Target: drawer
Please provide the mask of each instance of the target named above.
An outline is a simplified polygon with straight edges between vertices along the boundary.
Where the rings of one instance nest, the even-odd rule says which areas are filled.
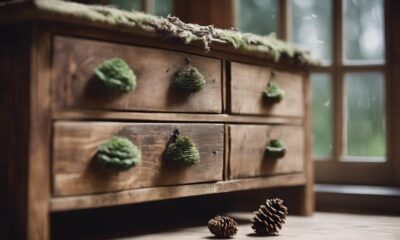
[[[304,145],[304,133],[302,127],[298,126],[282,126],[278,125],[274,126],[256,125],[229,125],[230,143],[230,178],[234,179],[251,177],[266,176],[277,174],[281,174],[299,172],[303,172],[303,167],[305,154]],[[284,156],[280,158],[276,157],[271,157],[266,151],[266,147],[272,139],[282,140],[286,147],[286,152]]]
[[[237,114],[262,115],[287,116],[304,116],[304,91],[303,87],[304,83],[301,75],[293,73],[278,71],[265,67],[251,65],[232,62],[231,65],[231,112]],[[285,92],[283,98],[278,102],[269,101],[263,96],[263,92],[270,82],[277,85]],[[273,78],[270,77],[274,74]]]
[[[205,124],[129,123],[103,122],[80,122],[60,121],[55,123],[54,130],[53,155],[53,195],[62,196],[97,193],[149,187],[219,181],[223,176],[224,136],[224,128],[222,124]],[[126,170],[105,169],[104,166],[97,166],[96,155],[99,145],[114,137],[119,136],[127,138],[141,150],[141,162],[135,166]],[[167,144],[175,129],[179,129],[181,135],[191,138],[196,145],[200,156],[200,161],[190,166],[172,166],[165,161],[164,154]]]
[[[53,107],[58,108],[78,108],[108,110],[171,112],[189,112],[218,113],[222,112],[221,67],[221,61],[217,59],[158,49],[131,46],[120,44],[74,38],[70,37],[56,36],[54,40],[52,83],[53,87]],[[111,92],[98,84],[94,71],[98,65],[105,61],[114,58],[122,58],[133,71],[136,76],[137,85],[134,90],[126,93],[122,92]],[[173,87],[173,82],[178,72],[190,65],[198,69],[205,79],[205,84],[203,90],[193,93],[188,93]]]

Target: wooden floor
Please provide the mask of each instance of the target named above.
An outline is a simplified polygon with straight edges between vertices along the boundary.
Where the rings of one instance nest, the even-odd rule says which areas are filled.
[[[319,212],[312,217],[289,216],[286,224],[278,236],[272,238],[275,240],[303,239],[312,240],[356,240],[360,239],[400,240],[400,217],[396,217],[369,215],[342,214],[332,213],[323,213]],[[164,231],[148,233],[143,233],[134,237],[116,238],[117,239],[131,240],[136,239],[147,240],[154,240],[158,239],[167,240],[196,239],[214,239],[208,230],[206,226],[198,226],[179,229],[175,229],[171,231]],[[228,214],[238,220],[239,224],[239,232],[233,239],[244,239],[261,238],[253,235],[250,226],[247,221],[252,215],[240,213]]]
[[[251,212],[258,208],[259,203],[263,202],[266,196],[272,198],[279,196],[288,200],[289,215],[286,223],[278,236],[271,238],[275,240],[289,240],[293,239],[302,240],[362,240],[366,239],[387,240],[400,240],[400,216],[387,216],[318,212],[311,217],[301,217],[295,215],[295,202],[291,198],[276,190],[272,193],[259,191],[250,192],[226,194],[222,196],[218,195],[209,195],[190,198],[177,199],[115,207],[63,212],[51,214],[52,239],[61,240],[107,240],[112,239],[135,240],[157,240],[214,239],[208,230],[207,225],[208,220],[218,214],[232,216],[239,223],[238,234],[232,239],[239,239],[266,238],[252,235],[252,231],[249,220],[252,216]]]

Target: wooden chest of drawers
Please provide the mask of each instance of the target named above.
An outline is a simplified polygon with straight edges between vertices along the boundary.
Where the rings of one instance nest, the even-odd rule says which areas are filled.
[[[13,22],[1,27],[5,37],[0,39],[0,73],[2,77],[0,88],[1,133],[2,137],[0,183],[1,189],[0,204],[2,212],[8,212],[0,220],[9,227],[2,232],[5,239],[47,239],[49,231],[49,214],[53,212],[102,207],[200,195],[261,188],[297,186],[300,190],[297,198],[301,205],[301,212],[306,215],[313,213],[312,166],[310,159],[308,72],[306,67],[286,61],[278,62],[267,60],[256,51],[239,50],[216,44],[209,52],[196,45],[187,45],[142,31],[121,32],[105,24],[92,23],[79,18],[69,21],[55,18],[54,12],[54,18],[37,20],[37,15],[32,15],[29,22]],[[137,146],[141,155],[141,162],[127,170],[119,171],[96,167],[95,158],[100,145],[115,136],[124,137]],[[110,93],[99,87],[94,72],[99,64],[113,58],[123,59],[136,76],[136,89],[125,93]],[[192,166],[168,166],[165,161],[165,151],[176,129],[194,142],[201,158]],[[204,77],[204,89],[190,94],[174,89],[173,82],[178,72],[188,66],[194,66]],[[273,83],[285,92],[282,99],[270,102],[262,92]],[[269,154],[265,148],[275,140],[285,143],[283,152]]]

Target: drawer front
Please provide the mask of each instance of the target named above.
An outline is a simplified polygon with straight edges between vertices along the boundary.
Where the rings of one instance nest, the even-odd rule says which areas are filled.
[[[265,67],[251,65],[232,62],[231,65],[231,109],[232,113],[240,114],[261,115],[288,116],[304,116],[304,91],[303,87],[304,83],[301,75],[287,72],[278,71]],[[270,82],[276,84],[285,92],[281,102],[270,103],[263,95],[263,92]],[[272,72],[275,76],[271,80],[271,74]]]
[[[77,122],[61,121],[55,123],[53,154],[53,195],[62,196],[97,193],[139,188],[215,181],[222,180],[223,169],[224,129],[223,124],[191,124],[113,123],[91,122]],[[114,136],[126,137],[141,150],[141,163],[127,170],[119,171],[104,168],[96,164],[96,154],[99,146]],[[191,166],[172,166],[167,164],[163,156],[167,144],[175,129],[179,129],[182,135],[190,137],[196,145],[200,155],[200,161]]]
[[[52,78],[53,90],[53,103],[56,108],[76,108],[142,111],[171,112],[205,112],[218,113],[222,112],[221,67],[221,60],[197,56],[171,51],[104,42],[67,37],[57,36],[54,39],[53,68]],[[132,91],[127,93],[109,93],[100,87],[94,73],[95,68],[104,61],[114,58],[122,58],[136,74],[137,87]],[[203,90],[190,94],[175,89],[172,84],[178,72],[188,66],[196,67],[204,77],[206,82]]]
[[[266,176],[277,174],[281,174],[299,172],[303,172],[304,156],[304,133],[302,127],[298,126],[284,126],[242,125],[229,125],[230,143],[230,178],[234,179],[251,177]],[[276,158],[268,156],[266,152],[266,145],[273,139],[277,139],[282,140],[286,147],[286,152],[283,158]]]

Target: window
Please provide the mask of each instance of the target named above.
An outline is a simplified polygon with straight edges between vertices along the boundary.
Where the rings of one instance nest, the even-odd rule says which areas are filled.
[[[94,0],[93,2],[98,4],[115,6],[116,7],[120,9],[128,10],[129,11],[133,10],[146,12],[152,14],[165,17],[169,14],[173,12],[173,0]],[[85,2],[82,0],[76,0],[79,2]]]
[[[107,4],[117,7],[121,9],[130,10],[143,10],[143,6],[144,7],[141,0],[108,0]]]
[[[317,56],[323,60],[323,65],[314,69],[311,77],[313,136],[313,154],[316,161],[316,179],[321,182],[338,183],[373,184],[388,184],[390,180],[390,161],[387,157],[388,153],[386,141],[386,82],[385,45],[384,0],[342,0],[338,1],[328,0],[289,0],[288,7],[291,29],[290,40],[309,49]]]
[[[307,49],[311,49],[313,55],[324,61],[322,63],[329,65],[332,61],[332,31],[331,33],[332,25],[332,9],[331,0],[306,1],[302,0],[293,0],[289,2],[290,20],[290,40],[298,44]]]
[[[312,106],[312,118],[313,146],[313,154],[322,160],[327,159],[332,156],[333,146],[332,142],[333,136],[333,105],[332,86],[332,82],[331,75],[324,73],[317,73],[312,75],[310,83],[312,91],[312,97],[313,101]]]
[[[171,0],[154,0],[154,10],[153,12],[155,15],[162,16],[166,17],[167,16],[171,13],[172,13],[173,7],[173,1]]]
[[[391,184],[394,174],[391,168],[393,164],[388,147],[387,103],[388,95],[388,69],[386,53],[385,22],[385,0],[235,0],[235,26],[240,30],[264,35],[273,32],[278,32],[280,37],[310,50],[316,56],[322,59],[322,65],[313,69],[310,78],[312,101],[313,156],[316,161],[316,178],[317,182],[363,184]]]
[[[343,154],[346,156],[355,157],[357,158],[348,158],[343,160],[350,161],[385,161],[386,152],[385,135],[385,124],[384,97],[385,93],[384,80],[384,75],[380,72],[357,73],[352,72],[344,74],[344,120],[344,141]]]
[[[381,64],[385,62],[384,45],[384,0],[361,0],[356,1],[352,0],[346,0],[343,4],[343,27],[344,59],[346,64],[375,64],[373,63]]]
[[[237,29],[243,32],[248,32],[255,33],[261,35],[267,35],[274,32],[277,32],[277,0],[235,0],[235,25]]]

